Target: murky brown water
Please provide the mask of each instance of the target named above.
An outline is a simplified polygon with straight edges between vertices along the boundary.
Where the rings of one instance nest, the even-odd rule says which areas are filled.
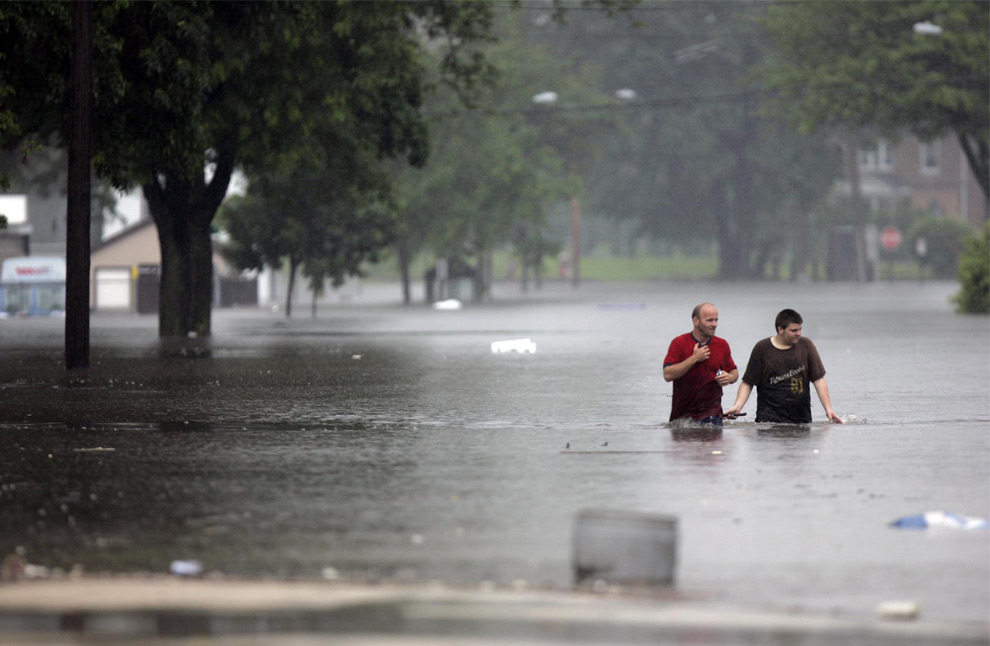
[[[878,602],[915,599],[925,617],[987,621],[990,604],[990,532],[896,530],[887,525],[900,516],[938,509],[990,518],[990,319],[955,315],[948,301],[953,284],[679,285],[554,287],[523,299],[506,287],[499,303],[449,312],[363,300],[289,322],[267,312],[217,311],[210,359],[158,358],[154,319],[93,315],[93,367],[68,376],[62,368],[61,321],[0,320],[0,556],[21,547],[30,562],[67,569],[77,562],[92,571],[166,571],[173,559],[200,559],[208,570],[247,576],[371,578],[571,586],[570,543],[575,512],[590,507],[677,514],[681,522],[677,587],[734,601],[872,614]],[[851,424],[829,426],[813,397],[814,425],[789,431],[737,421],[715,436],[682,435],[666,427],[670,398],[660,365],[671,337],[690,329],[690,309],[700,300],[714,300],[721,312],[719,333],[731,343],[736,361],[743,365],[755,340],[773,333],[773,316],[782,307],[798,308],[825,361],[834,406]],[[534,355],[492,355],[490,342],[523,337],[537,342]]]

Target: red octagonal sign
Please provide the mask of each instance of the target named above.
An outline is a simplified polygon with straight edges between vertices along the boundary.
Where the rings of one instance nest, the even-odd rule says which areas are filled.
[[[896,250],[902,244],[902,234],[896,227],[885,227],[881,233],[880,241],[884,249],[890,251]]]

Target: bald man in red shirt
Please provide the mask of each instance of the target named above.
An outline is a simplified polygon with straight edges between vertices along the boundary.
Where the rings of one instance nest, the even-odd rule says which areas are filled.
[[[708,302],[697,305],[692,312],[693,331],[673,338],[664,361],[663,373],[665,381],[673,382],[673,395],[670,421],[687,418],[702,424],[721,425],[723,418],[721,402],[724,387],[738,380],[738,369],[731,356],[730,347],[724,339],[715,336],[718,320],[718,312],[714,305]]]

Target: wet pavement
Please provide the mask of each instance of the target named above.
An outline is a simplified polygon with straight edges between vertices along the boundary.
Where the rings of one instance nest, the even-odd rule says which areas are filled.
[[[779,646],[860,644],[885,645],[974,646],[988,642],[985,626],[946,622],[884,620],[693,602],[655,594],[586,594],[565,592],[456,589],[442,586],[365,586],[288,582],[185,581],[116,579],[29,583],[0,587],[0,633],[8,646],[35,644],[110,644],[171,645],[272,644],[285,646],[324,643],[376,646],[428,644],[658,644],[737,644]]]
[[[263,310],[216,310],[213,338],[188,350],[201,357],[161,356],[154,317],[93,314],[92,368],[69,375],[63,370],[60,320],[0,320],[0,554],[18,553],[53,572],[165,574],[175,559],[197,559],[211,578],[345,586],[449,586],[451,597],[476,589],[568,596],[573,585],[570,546],[575,515],[583,508],[603,508],[672,514],[680,518],[677,594],[704,607],[758,607],[874,625],[878,605],[902,598],[918,605],[922,624],[974,627],[984,642],[990,613],[990,540],[987,532],[893,530],[888,524],[900,516],[937,509],[990,517],[990,325],[987,318],[955,315],[947,299],[956,288],[947,283],[853,285],[661,284],[587,285],[577,292],[561,284],[524,296],[503,285],[495,303],[449,311],[397,306],[398,287],[367,287],[346,302],[322,308],[316,321],[300,308],[294,321]],[[720,329],[741,365],[757,339],[771,334],[775,311],[794,306],[823,355],[835,408],[850,424],[826,425],[816,400],[812,426],[786,430],[739,421],[712,435],[667,428],[670,389],[659,369],[670,338],[689,329],[691,307],[710,299],[721,309]],[[531,337],[536,354],[493,355],[491,341]]]

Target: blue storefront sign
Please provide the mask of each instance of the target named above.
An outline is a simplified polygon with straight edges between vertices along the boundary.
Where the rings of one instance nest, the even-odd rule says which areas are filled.
[[[65,308],[66,263],[62,257],[22,257],[4,259],[0,273],[0,317],[14,316],[63,315]]]

